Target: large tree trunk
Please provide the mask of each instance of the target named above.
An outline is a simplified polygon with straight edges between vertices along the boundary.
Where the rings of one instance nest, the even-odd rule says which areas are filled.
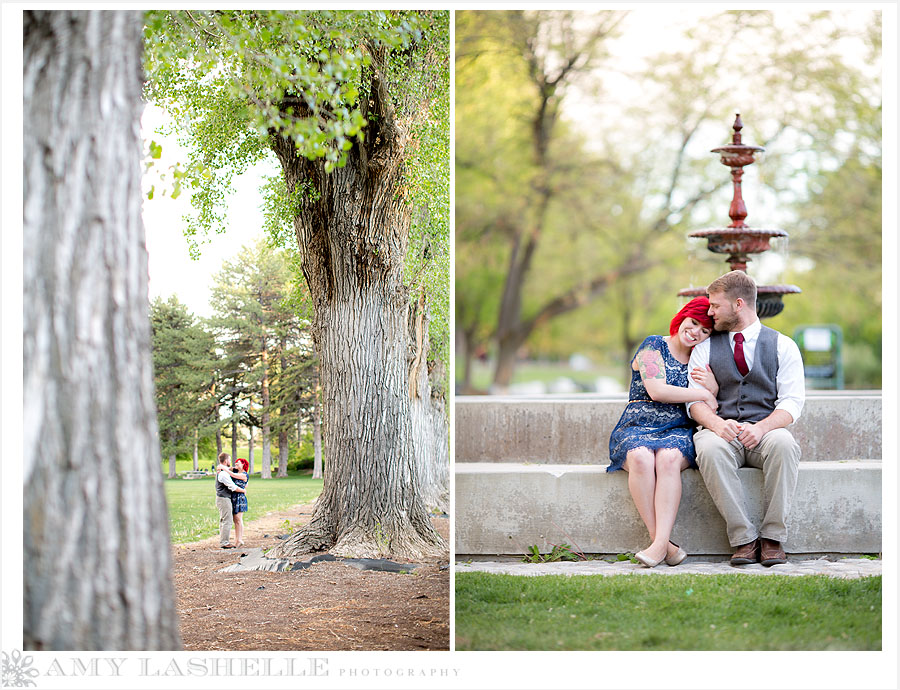
[[[148,300],[148,263],[141,216],[141,159],[142,17],[139,11],[24,11],[24,170],[24,361],[24,648],[36,650],[173,650],[181,647],[171,576],[170,544],[155,407]]]
[[[195,433],[193,443],[192,467],[195,472],[199,470],[198,446],[199,444],[199,429],[195,429]]]
[[[427,309],[423,291],[411,319],[412,336],[416,346],[413,354],[409,377],[413,444],[422,499],[429,510],[446,514],[449,510],[449,424],[442,391],[443,368],[434,362],[428,362],[425,357],[429,349]]]
[[[323,161],[300,158],[292,141],[273,136],[289,192],[311,184],[317,198],[306,198],[294,221],[302,267],[314,304],[313,333],[318,352],[323,396],[324,439],[330,468],[310,523],[273,549],[272,556],[291,556],[322,550],[345,556],[426,559],[443,554],[446,545],[431,525],[421,494],[412,439],[407,353],[409,349],[407,322],[409,296],[402,279],[411,216],[400,185],[407,138],[394,118],[386,85],[380,82],[376,66],[371,91],[360,99],[372,108],[364,144],[355,143],[346,166],[326,174]]]
[[[493,383],[496,391],[505,391],[511,384],[515,369],[519,349],[524,343],[524,339],[508,337],[498,343],[498,351]]]

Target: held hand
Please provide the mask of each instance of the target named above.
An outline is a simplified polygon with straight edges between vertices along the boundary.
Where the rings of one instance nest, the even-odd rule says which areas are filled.
[[[727,442],[732,442],[742,432],[742,426],[735,420],[730,419],[726,420],[721,420],[721,422],[714,431],[721,438]]]
[[[710,408],[714,413],[718,407],[718,402],[714,394],[708,390],[704,390],[704,396],[701,402],[705,402]]]
[[[755,448],[760,442],[764,433],[756,424],[750,423],[745,423],[740,434],[738,435],[738,439],[746,448],[751,449]]]
[[[697,383],[709,390],[713,396],[717,395],[719,387],[714,375],[708,363],[704,369],[697,367],[691,371],[691,378]]]

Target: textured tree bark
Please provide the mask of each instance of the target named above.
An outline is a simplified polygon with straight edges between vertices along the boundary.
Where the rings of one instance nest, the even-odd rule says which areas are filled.
[[[24,301],[24,536],[24,647],[32,650],[168,650],[181,648],[171,575],[170,547],[153,384],[148,296],[148,264],[141,215],[141,157],[142,19],[140,11],[24,11]]]
[[[405,130],[394,119],[389,95],[376,70],[368,96],[363,98],[373,109],[364,144],[355,143],[346,166],[325,174],[322,160],[310,161],[297,155],[293,142],[274,136],[274,148],[281,162],[289,192],[311,186],[317,194],[303,202],[294,223],[303,271],[314,303],[313,334],[318,352],[323,401],[324,442],[330,466],[310,523],[270,552],[274,556],[292,556],[323,550],[350,557],[395,557],[416,560],[439,556],[446,546],[431,524],[422,498],[414,451],[409,390],[408,290],[402,282],[411,216],[401,183],[407,143]]]

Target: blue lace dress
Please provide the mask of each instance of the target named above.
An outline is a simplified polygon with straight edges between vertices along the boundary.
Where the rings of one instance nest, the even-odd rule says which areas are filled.
[[[236,492],[232,492],[231,497],[233,514],[235,514],[248,511],[248,503],[245,493]],[[232,478],[232,479],[237,486],[241,488],[246,488],[247,480]]]
[[[695,424],[687,415],[685,403],[663,403],[653,401],[647,392],[639,371],[633,370],[629,393],[629,401],[610,437],[609,446],[610,465],[606,468],[608,473],[622,468],[629,450],[639,447],[646,447],[652,450],[670,448],[679,449],[692,468],[697,468],[693,436]],[[667,384],[686,388],[688,384],[688,366],[673,357],[663,336],[654,335],[646,338],[639,347],[635,356],[648,347],[661,353],[665,366]]]

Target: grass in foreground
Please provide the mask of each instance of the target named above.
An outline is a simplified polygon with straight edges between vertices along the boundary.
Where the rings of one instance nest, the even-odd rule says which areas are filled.
[[[168,505],[171,541],[175,543],[197,541],[218,534],[218,515],[215,504],[214,478],[211,476],[192,480],[177,479],[165,480],[165,487]],[[247,488],[248,494],[249,511],[244,518],[245,522],[262,516],[269,511],[285,509],[293,505],[313,502],[322,491],[323,479],[313,480],[310,474],[292,474],[285,478],[260,479],[258,475],[251,475]]]
[[[882,617],[881,576],[844,580],[822,576],[697,575],[543,576],[529,577],[481,573],[457,573],[455,577],[456,650],[881,650]]]

